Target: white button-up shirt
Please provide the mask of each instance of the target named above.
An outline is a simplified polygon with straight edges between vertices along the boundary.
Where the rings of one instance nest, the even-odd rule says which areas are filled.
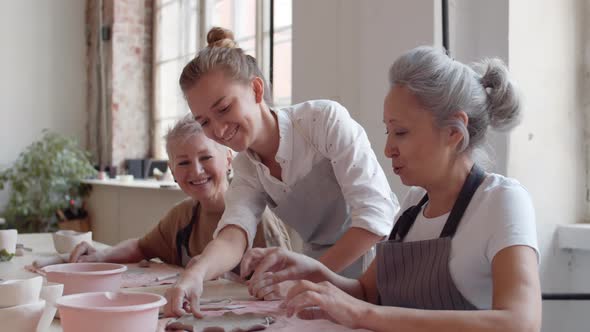
[[[269,170],[255,153],[249,150],[238,154],[233,162],[234,178],[225,196],[225,211],[214,234],[215,238],[221,229],[228,225],[237,225],[246,231],[250,248],[255,235],[257,223],[270,198],[275,204],[289,204],[283,201],[297,181],[306,176],[318,162],[325,158],[329,159],[345,200],[351,209],[351,227],[358,227],[383,237],[389,235],[393,226],[394,217],[399,209],[397,198],[392,193],[384,173],[378,162],[364,129],[352,118],[344,107],[336,102],[327,100],[317,100],[294,105],[277,111],[280,140],[275,160],[280,164],[282,181],[272,176]]]

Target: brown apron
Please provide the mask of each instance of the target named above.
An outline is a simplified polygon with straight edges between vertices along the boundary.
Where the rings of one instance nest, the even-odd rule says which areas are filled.
[[[180,266],[185,267],[188,263],[191,260],[192,256],[189,251],[189,241],[193,228],[197,222],[199,217],[200,204],[196,204],[193,208],[191,220],[188,225],[178,231],[176,237],[177,262],[178,262]]]
[[[179,265],[186,268],[187,265],[194,256],[190,252],[189,246],[189,242],[193,229],[199,220],[200,204],[198,204],[193,207],[191,220],[188,225],[178,231],[176,235],[176,241],[177,261]],[[240,264],[239,264],[231,270],[233,272],[239,275],[240,273]],[[276,222],[277,227],[284,227],[278,219]],[[285,241],[285,238],[281,239],[278,239],[278,241]],[[286,230],[280,230],[278,229],[274,231],[282,231],[286,232]]]
[[[439,238],[428,240],[409,242],[402,242],[428,199],[428,195],[424,196],[418,205],[408,208],[398,219],[388,240],[381,242],[377,245],[377,286],[379,294],[379,303],[383,305],[432,310],[478,310],[475,306],[462,296],[452,279],[449,268],[449,261],[452,239],[458,227],[460,221],[476,190],[483,181],[485,173],[475,164],[470,172],[452,209]]]

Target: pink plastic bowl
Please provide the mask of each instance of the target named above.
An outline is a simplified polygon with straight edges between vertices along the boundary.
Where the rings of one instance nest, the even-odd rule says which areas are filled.
[[[162,296],[148,293],[100,292],[96,293],[87,293],[64,296],[55,302],[59,312],[61,323],[64,332],[100,332],[123,331],[156,331],[158,322],[158,308],[167,302]]]
[[[110,263],[70,263],[66,264],[49,265],[41,269],[47,274],[46,275],[48,282],[64,283],[64,289],[63,294],[67,295],[79,293],[94,292],[114,292],[119,290],[122,280],[122,273],[128,269],[125,265]]]

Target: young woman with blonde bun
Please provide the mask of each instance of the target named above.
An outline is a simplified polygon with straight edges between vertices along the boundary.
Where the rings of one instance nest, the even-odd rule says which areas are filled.
[[[314,100],[280,109],[273,108],[270,90],[254,58],[246,54],[235,44],[231,31],[214,27],[207,35],[208,45],[184,69],[180,78],[180,85],[192,113],[208,137],[238,152],[233,162],[234,177],[226,196],[226,208],[215,234],[215,238],[205,249],[197,264],[193,265],[167,294],[168,303],[165,310],[168,315],[181,315],[189,311],[199,317],[198,303],[203,282],[230,270],[242,260],[241,275],[256,278],[269,271],[258,263],[264,258],[255,252],[245,253],[252,245],[260,215],[267,205],[282,220],[298,232],[304,243],[303,254],[317,259],[334,272],[353,277],[361,275],[364,255],[391,231],[393,224],[392,216],[397,212],[398,206],[365,132],[342,105],[330,100]],[[274,297],[281,289],[277,286],[253,294],[260,298]]]

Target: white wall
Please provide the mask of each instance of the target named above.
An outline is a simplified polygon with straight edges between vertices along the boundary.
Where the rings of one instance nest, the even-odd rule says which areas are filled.
[[[584,11],[588,1],[521,0],[510,2],[510,38],[509,57],[511,71],[525,96],[524,115],[523,123],[513,132],[509,142],[508,175],[519,179],[528,189],[534,201],[536,209],[538,235],[542,258],[541,267],[541,279],[544,292],[588,292],[590,288],[588,282],[590,255],[586,252],[565,251],[557,248],[555,237],[555,225],[579,222],[584,219],[586,208],[586,154],[584,142],[582,94],[589,92],[581,90],[584,45],[582,24],[588,24]],[[543,331],[587,331],[587,309],[590,303],[550,302],[544,303],[544,321]]]
[[[55,0],[49,1],[27,0],[9,1],[0,1],[0,104],[0,169],[8,166],[16,159],[20,151],[40,136],[41,129],[48,128],[78,138],[84,147],[86,138],[86,89],[84,0]],[[0,191],[0,211],[7,200],[8,191]]]
[[[470,63],[478,61],[486,57],[497,57],[508,63],[508,50],[509,46],[508,39],[509,34],[508,13],[508,0],[449,0],[449,41],[451,54],[455,59],[464,63]],[[508,151],[507,153],[508,139],[508,134],[490,131],[485,148],[490,162],[489,170],[502,174],[506,174]]]
[[[293,2],[293,103],[316,98],[326,98],[338,101],[347,107],[352,116],[364,127],[392,187],[401,200],[407,190],[392,172],[390,161],[384,157],[385,131],[382,121],[383,101],[388,89],[387,74],[389,67],[397,56],[409,49],[419,45],[440,45],[441,39],[440,16],[440,1],[373,0],[369,1],[345,0],[298,0]]]
[[[548,0],[540,1],[511,1],[510,6],[510,65],[512,73],[526,97],[523,122],[513,133],[509,144],[510,154],[508,174],[517,178],[526,186],[533,197],[536,208],[540,240],[548,259],[552,258],[550,252],[555,225],[583,221],[585,210],[585,152],[583,148],[583,115],[580,90],[583,44],[581,30],[583,0],[560,2]],[[550,278],[544,281],[546,286],[551,286],[554,280]]]
[[[556,224],[581,222],[585,215],[585,168],[587,156],[582,127],[589,119],[584,118],[582,109],[590,107],[589,97],[583,100],[581,86],[590,87],[590,75],[586,74],[586,83],[582,86],[584,69],[590,73],[590,4],[584,1],[524,0],[517,1],[451,0],[451,49],[455,58],[463,62],[471,62],[487,56],[500,57],[506,61],[524,96],[524,121],[510,134],[492,133],[489,142],[494,152],[495,171],[518,179],[527,187],[533,198],[537,213],[539,243],[542,257],[541,277],[543,292],[590,292],[587,276],[590,271],[590,253],[557,249],[554,241]],[[382,101],[387,89],[386,72],[392,61],[405,50],[420,44],[438,44],[440,35],[435,20],[438,1],[411,1],[298,0],[293,3],[293,97],[295,102],[313,98],[330,98],[340,101],[365,128],[393,189],[401,197],[405,191],[391,171],[389,161],[384,158],[382,151],[385,139],[381,122]],[[586,331],[584,315],[590,303],[544,301],[543,331]]]

